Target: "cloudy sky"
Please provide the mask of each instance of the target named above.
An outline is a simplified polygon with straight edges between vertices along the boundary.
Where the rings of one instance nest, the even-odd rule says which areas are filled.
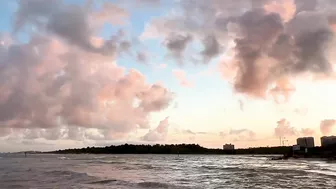
[[[336,77],[334,69],[336,46],[335,34],[336,30],[336,1],[332,0],[63,0],[1,0],[0,5],[1,9],[0,36],[0,151],[41,150],[89,146],[100,146],[125,143],[198,143],[203,146],[220,148],[224,143],[234,143],[238,147],[279,145],[279,137],[285,137],[287,144],[293,144],[298,136],[315,136],[315,142],[320,145],[319,136],[336,134],[335,118],[336,106]]]

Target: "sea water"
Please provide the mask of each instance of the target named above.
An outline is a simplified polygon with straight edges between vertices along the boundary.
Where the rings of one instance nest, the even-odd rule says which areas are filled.
[[[324,161],[310,160],[291,160],[269,161],[267,156],[238,156],[216,155],[99,155],[89,154],[71,155],[47,154],[29,154],[25,159],[24,154],[12,154],[8,155],[1,155],[0,162],[0,189],[8,189],[78,189],[140,189],[149,188],[158,189],[162,188],[181,189],[188,188],[192,189],[239,188],[302,188],[309,189],[336,188],[336,164]]]

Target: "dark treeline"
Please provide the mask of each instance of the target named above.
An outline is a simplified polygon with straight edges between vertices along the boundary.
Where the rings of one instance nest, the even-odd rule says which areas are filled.
[[[125,144],[121,145],[115,146],[114,145],[103,147],[91,147],[76,149],[68,149],[49,152],[48,153],[74,154],[82,154],[86,153],[99,154],[285,154],[291,152],[291,147],[262,147],[232,150],[214,149],[205,148],[197,144],[180,144],[162,145],[158,144],[154,145],[142,145]]]

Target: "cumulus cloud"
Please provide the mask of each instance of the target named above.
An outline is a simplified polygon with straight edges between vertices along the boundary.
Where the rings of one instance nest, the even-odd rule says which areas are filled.
[[[205,38],[203,41],[204,50],[201,53],[204,58],[204,61],[205,63],[209,62],[212,58],[214,58],[220,54],[222,50],[222,46],[217,40],[216,36],[212,35],[210,35],[206,37]]]
[[[28,26],[39,28],[33,33],[29,33],[28,41],[23,43],[14,39],[1,38],[0,49],[0,119],[1,137],[18,131],[23,138],[31,139],[38,138],[44,138],[49,140],[66,139],[76,140],[105,138],[110,140],[121,138],[138,128],[148,128],[149,117],[151,113],[163,110],[169,106],[174,95],[162,85],[146,83],[145,75],[134,69],[127,70],[116,64],[116,52],[126,47],[122,45],[122,33],[117,33],[115,38],[101,38],[94,32],[98,27],[91,21],[92,11],[84,6],[63,4],[59,1],[26,0],[28,1],[19,1],[19,6],[14,25],[14,32],[22,31]],[[92,132],[93,128],[97,132]],[[113,16],[112,12],[108,13]]]
[[[167,37],[164,43],[169,52],[169,55],[175,58],[181,63],[183,60],[183,54],[187,47],[187,45],[191,42],[192,38],[190,35],[175,34],[173,33],[168,36]]]
[[[191,87],[193,86],[193,82],[192,82],[187,79],[187,75],[184,71],[179,69],[176,69],[172,71],[173,75],[175,76],[179,83],[182,87]]]
[[[274,132],[275,136],[280,137],[287,137],[296,136],[297,134],[297,132],[295,128],[291,126],[289,121],[285,119],[280,119],[282,120],[277,121],[277,126],[274,130]]]
[[[302,136],[311,136],[315,134],[315,133],[314,129],[308,128],[301,128],[300,130],[292,126],[291,125],[289,121],[285,119],[280,119],[282,120],[277,121],[277,126],[274,130],[274,135],[278,137],[285,137]]]
[[[112,35],[111,39],[105,40],[98,46],[91,42],[97,29],[101,27],[106,23],[115,23],[110,20],[121,20],[126,17],[126,11],[111,4],[110,3],[104,4],[103,9],[98,11],[92,11],[87,6],[73,5],[64,5],[61,1],[53,0],[49,1],[39,0],[20,0],[18,5],[19,7],[15,17],[14,32],[20,31],[28,25],[32,27],[36,27],[39,31],[52,33],[67,41],[67,42],[82,48],[85,50],[108,55],[115,53],[116,49],[116,45]]]
[[[149,141],[163,141],[167,137],[169,126],[169,117],[166,117],[164,120],[160,121],[159,125],[153,130],[149,130],[149,132],[142,137],[142,140]]]
[[[208,61],[220,56],[230,58],[220,62],[223,74],[230,73],[230,77],[223,78],[233,80],[233,87],[236,92],[241,93],[253,98],[266,98],[270,94],[277,103],[288,102],[292,93],[296,90],[291,80],[301,78],[307,73],[312,75],[316,78],[321,76],[325,79],[334,78],[333,64],[330,58],[334,51],[334,26],[332,6],[333,1],[303,0],[262,0],[258,1],[250,0],[225,1],[215,0],[203,1],[199,0],[193,1],[185,0],[178,3],[179,7],[174,10],[174,14],[154,19],[146,26],[142,36],[148,38],[171,39],[171,41],[179,45],[165,46],[168,50],[179,56],[184,52],[186,44],[190,44],[186,36],[200,44],[203,50],[194,52],[192,56],[201,57]]]
[[[264,9],[268,12],[271,12],[278,13],[281,17],[284,22],[286,22],[292,19],[296,12],[296,5],[294,0],[279,0],[275,1],[270,1],[264,5]]]
[[[320,130],[323,135],[327,135],[331,134],[334,127],[336,123],[336,120],[332,119],[324,119],[326,120],[322,120],[320,124]]]

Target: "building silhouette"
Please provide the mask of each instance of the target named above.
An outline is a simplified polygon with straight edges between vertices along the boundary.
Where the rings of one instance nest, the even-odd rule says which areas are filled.
[[[334,144],[336,144],[336,136],[324,136],[322,137],[321,138],[321,146],[326,146]]]
[[[302,138],[297,138],[297,145],[299,145],[301,147],[311,148],[315,146],[314,142],[314,138],[312,137],[300,137]]]
[[[234,145],[230,143],[231,144],[227,144],[223,145],[223,150],[234,150]]]

